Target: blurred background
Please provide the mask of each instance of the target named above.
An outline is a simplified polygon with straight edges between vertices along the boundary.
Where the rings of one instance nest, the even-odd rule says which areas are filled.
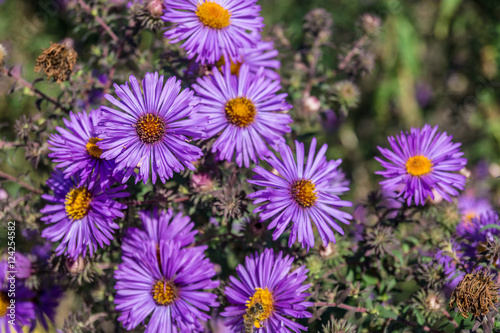
[[[381,168],[373,157],[378,155],[377,146],[387,146],[387,136],[427,124],[436,125],[462,143],[469,170],[490,175],[494,206],[499,206],[498,190],[500,171],[500,6],[499,0],[260,0],[265,26],[263,36],[272,41],[280,52],[282,85],[294,107],[291,113],[294,120],[292,138],[308,142],[315,135],[321,143],[329,143],[329,158],[343,158],[343,168],[352,185],[348,200],[360,201],[376,188],[380,178],[373,173]],[[52,168],[47,156],[46,137],[53,132],[54,125],[46,125],[47,118],[59,119],[65,115],[62,111],[40,112],[48,107],[46,101],[41,101],[30,86],[75,111],[97,107],[103,103],[102,93],[109,86],[106,77],[116,68],[112,82],[124,82],[130,74],[162,69],[179,49],[163,40],[161,32],[141,31],[134,40],[136,48],[124,51],[120,60],[110,51],[95,44],[99,37],[95,32],[96,23],[79,15],[69,1],[39,0],[0,0],[0,42],[7,52],[4,61],[9,70],[24,81],[3,75],[0,80],[0,171],[25,181],[37,188],[47,179]],[[55,83],[34,71],[37,56],[52,43],[64,41],[70,42],[78,53],[77,65],[69,82]],[[131,20],[125,1],[107,1],[105,12],[94,13],[107,18],[110,27],[118,31]],[[0,196],[14,198],[19,192],[20,184],[0,178]],[[57,319],[57,326],[63,325],[64,311]],[[311,12],[319,7],[325,11]]]

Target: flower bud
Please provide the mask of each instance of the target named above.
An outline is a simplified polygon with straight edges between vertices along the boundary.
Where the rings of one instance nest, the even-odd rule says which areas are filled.
[[[150,14],[153,18],[159,18],[163,15],[164,9],[164,2],[161,0],[152,0],[147,4],[147,8]]]
[[[375,36],[379,34],[381,26],[381,19],[377,16],[372,14],[366,13],[361,16],[360,22],[361,20],[360,25],[362,29],[367,35],[371,36]]]
[[[66,260],[65,265],[69,273],[73,276],[77,276],[81,274],[84,271],[85,267],[85,261],[83,257],[79,255],[76,259],[69,257],[66,258]]]

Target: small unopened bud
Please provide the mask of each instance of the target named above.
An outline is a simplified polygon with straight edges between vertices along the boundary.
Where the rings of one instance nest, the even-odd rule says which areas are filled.
[[[371,14],[367,13],[362,15],[360,20],[361,22],[360,24],[362,29],[367,35],[371,36],[375,36],[379,34],[381,25],[381,20],[378,16]]]
[[[434,323],[438,319],[443,316],[443,311],[445,308],[445,301],[444,297],[441,292],[433,289],[429,290],[419,290],[413,300],[416,310],[420,312],[426,319],[430,323]]]
[[[323,258],[327,258],[334,254],[335,252],[335,243],[331,242],[325,247],[323,244],[321,244],[318,252],[321,257]]]
[[[0,201],[2,200],[6,200],[8,198],[8,194],[4,189],[0,188]]]
[[[321,107],[321,103],[317,97],[313,96],[309,96],[305,98],[303,103],[304,109],[306,113],[313,114],[319,111],[320,107]]]
[[[214,190],[215,186],[215,184],[212,178],[209,174],[201,172],[202,173],[193,174],[191,181],[191,186],[197,191],[203,193],[208,193]]]
[[[333,24],[333,20],[330,13],[321,8],[317,8],[312,10],[305,16],[303,28],[306,33],[306,41],[309,42],[316,38],[321,42],[319,43],[325,43],[330,37]]]
[[[351,81],[346,80],[337,82],[334,86],[335,93],[338,99],[339,103],[348,108],[352,108],[357,106],[359,102],[360,98],[360,91],[358,87]]]
[[[65,264],[68,271],[72,276],[77,276],[81,274],[84,271],[85,267],[85,261],[83,257],[79,255],[76,259],[68,257],[66,258],[66,262]]]
[[[162,0],[152,0],[147,4],[147,8],[150,14],[153,18],[160,18],[163,14],[165,8],[164,7],[164,1]]]

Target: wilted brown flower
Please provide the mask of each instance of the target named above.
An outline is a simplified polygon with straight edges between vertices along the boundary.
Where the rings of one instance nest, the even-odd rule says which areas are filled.
[[[43,70],[49,80],[51,76],[59,83],[67,80],[72,72],[78,56],[75,50],[65,44],[51,43],[51,46],[47,49],[43,50],[42,54],[37,59],[37,63],[35,67],[35,72],[39,72]]]
[[[496,310],[493,305],[499,301],[499,293],[500,285],[497,283],[495,278],[486,270],[479,270],[472,273],[466,274],[453,292],[450,301],[449,306],[452,307],[455,303],[464,318],[468,318],[470,314],[474,318],[487,314],[491,309]]]

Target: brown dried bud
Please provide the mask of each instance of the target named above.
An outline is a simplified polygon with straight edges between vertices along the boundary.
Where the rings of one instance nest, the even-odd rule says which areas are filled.
[[[486,270],[479,270],[472,273],[466,274],[452,293],[449,305],[451,309],[455,303],[464,318],[468,318],[470,314],[474,318],[487,314],[491,310],[496,310],[493,305],[499,301],[499,292],[500,286],[494,277]]]
[[[77,276],[81,274],[84,271],[85,267],[85,261],[83,257],[79,256],[75,259],[68,257],[67,256],[65,264],[68,271],[72,276]]]
[[[51,43],[51,46],[47,49],[43,50],[42,54],[37,59],[37,63],[35,67],[35,72],[39,72],[43,70],[49,80],[51,76],[59,83],[67,80],[72,72],[78,56],[76,52],[70,47],[65,44]]]

